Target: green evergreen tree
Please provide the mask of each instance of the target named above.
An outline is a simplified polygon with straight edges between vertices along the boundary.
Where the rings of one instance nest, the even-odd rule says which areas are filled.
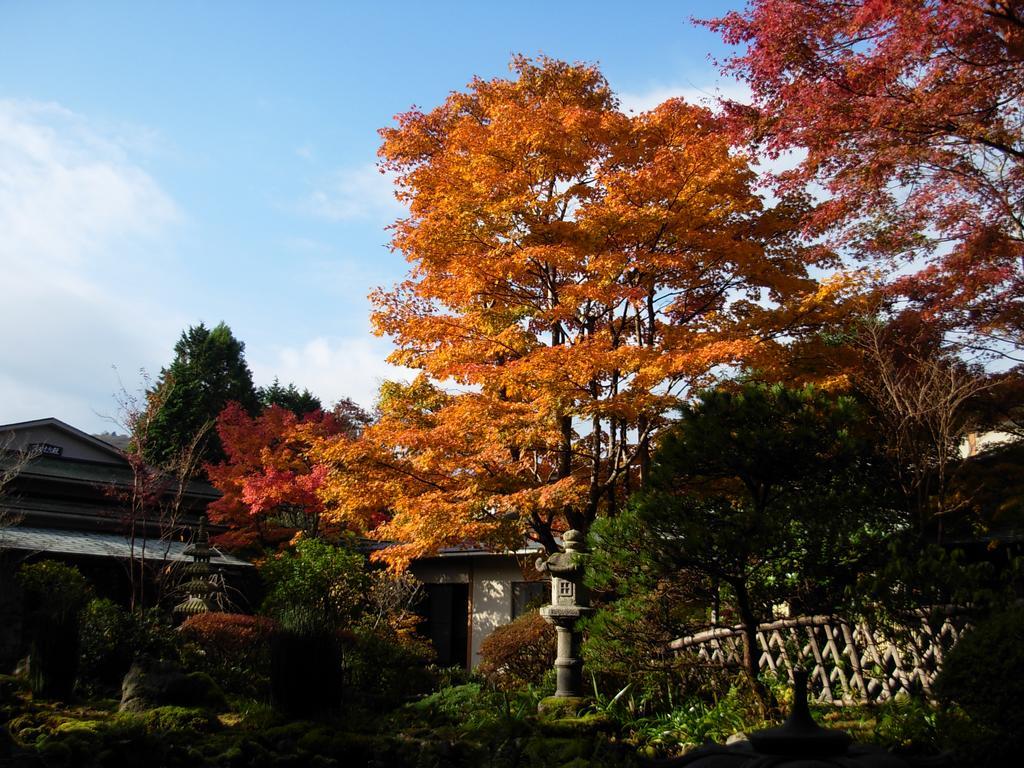
[[[175,357],[169,366],[162,369],[155,386],[147,392],[147,412],[135,426],[135,440],[147,462],[161,467],[179,462],[186,453],[194,453],[198,466],[208,462],[224,461],[225,456],[214,426],[217,416],[229,402],[236,401],[253,416],[260,410],[260,402],[244,357],[244,343],[236,339],[227,325],[222,322],[210,330],[202,323],[183,332],[174,349]]]
[[[271,385],[266,387],[260,387],[257,392],[261,407],[265,408],[276,405],[290,411],[300,417],[323,409],[321,401],[306,388],[299,391],[294,383],[289,383],[287,387],[281,385],[276,376]]]
[[[594,525],[595,544],[591,567],[594,586],[636,595],[655,594],[663,604],[665,592],[686,584],[692,605],[706,600],[743,627],[744,665],[753,678],[758,670],[757,625],[771,618],[773,606],[785,602],[801,613],[829,613],[849,606],[859,574],[878,566],[886,541],[904,525],[898,505],[891,493],[891,468],[880,458],[876,435],[852,397],[834,398],[814,388],[792,389],[779,385],[747,384],[701,393],[695,401],[682,407],[678,421],[663,432],[653,459],[650,486],[632,498],[628,509],[617,517]]]

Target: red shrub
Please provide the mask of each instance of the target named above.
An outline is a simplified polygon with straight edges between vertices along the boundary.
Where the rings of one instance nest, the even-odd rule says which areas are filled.
[[[264,653],[269,644],[270,637],[276,627],[276,623],[265,617],[240,614],[222,613],[213,612],[192,616],[183,623],[179,630],[183,638],[196,644],[213,660],[223,663],[257,655]]]
[[[509,624],[498,628],[482,642],[480,650],[482,661],[478,670],[491,684],[500,689],[509,690],[521,687],[529,683],[538,683],[548,669],[552,669],[555,656],[556,630],[535,611],[530,611]]]

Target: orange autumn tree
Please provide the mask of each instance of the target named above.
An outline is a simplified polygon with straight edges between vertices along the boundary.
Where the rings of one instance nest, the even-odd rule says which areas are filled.
[[[344,441],[353,439],[369,418],[352,401],[344,400],[332,411],[316,411],[299,416],[284,407],[272,405],[252,417],[237,403],[230,403],[218,417],[216,429],[227,456],[226,461],[205,467],[211,482],[223,495],[207,508],[211,521],[229,527],[217,542],[231,548],[263,547],[287,542],[297,534],[307,537],[316,537],[336,530],[336,516],[330,516],[319,491],[328,476],[329,468],[314,459],[313,447],[326,439]]]
[[[393,543],[382,555],[393,564],[466,541],[519,543],[524,532],[553,551],[557,532],[569,527],[585,530],[602,511],[614,511],[625,495],[644,481],[651,441],[669,409],[687,394],[744,361],[769,365],[785,339],[818,320],[832,293],[808,278],[807,267],[827,254],[798,246],[794,233],[804,208],[792,199],[765,211],[745,158],[732,151],[713,113],[675,98],[636,117],[624,114],[600,72],[594,66],[516,57],[511,79],[475,80],[429,113],[413,108],[382,132],[381,168],[392,173],[411,214],[394,225],[392,244],[412,265],[408,278],[392,289],[374,292],[373,327],[397,344],[389,361],[420,371],[413,383],[384,385],[377,419],[358,443],[325,444],[321,458],[347,468],[323,488],[331,503],[352,513],[387,509],[389,518],[374,534]]]

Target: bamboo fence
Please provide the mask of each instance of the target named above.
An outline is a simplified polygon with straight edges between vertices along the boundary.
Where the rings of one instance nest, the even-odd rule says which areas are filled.
[[[757,634],[760,651],[760,667],[792,681],[794,664],[807,668],[809,693],[821,703],[845,704],[886,701],[905,693],[922,693],[928,697],[944,656],[970,625],[966,612],[948,608],[919,614],[917,622],[898,631],[883,631],[865,621],[851,623],[833,616],[813,616],[778,620],[760,625]],[[737,665],[742,662],[742,640],[741,627],[714,628],[669,643],[676,654],[694,654],[701,660],[712,664]]]

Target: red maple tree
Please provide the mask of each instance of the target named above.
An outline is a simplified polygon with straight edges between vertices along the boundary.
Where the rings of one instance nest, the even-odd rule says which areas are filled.
[[[992,349],[1020,348],[1024,339],[1024,117],[1024,4],[1019,0],[867,0],[855,4],[833,0],[754,0],[744,9],[705,23],[742,51],[724,62],[724,69],[750,85],[753,105],[727,105],[742,135],[774,157],[791,149],[807,152],[797,168],[777,177],[784,190],[819,182],[830,194],[811,217],[808,235],[829,234],[864,258],[882,259],[891,275],[885,286],[889,296],[907,303],[924,317]]]
[[[229,530],[218,538],[218,543],[231,548],[277,545],[289,540],[298,533],[311,537],[328,534],[335,526],[325,519],[326,505],[319,492],[333,468],[314,460],[313,446],[324,437],[350,441],[369,419],[360,409],[349,401],[342,401],[341,407],[333,411],[317,411],[300,416],[279,406],[271,406],[252,417],[237,403],[230,403],[218,417],[217,430],[227,454],[227,461],[206,467],[210,480],[224,496],[207,508],[212,522],[228,526]]]

